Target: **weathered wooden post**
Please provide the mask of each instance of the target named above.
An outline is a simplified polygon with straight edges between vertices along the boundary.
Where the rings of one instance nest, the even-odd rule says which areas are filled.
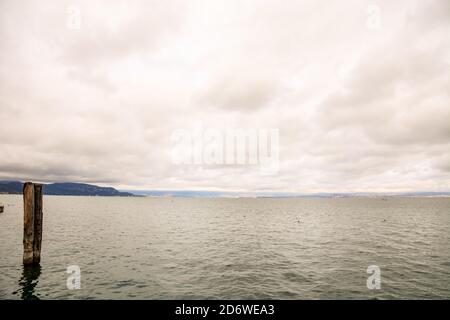
[[[33,260],[35,264],[39,264],[41,255],[42,234],[43,220],[43,195],[42,191],[43,189],[42,184],[34,184],[35,206],[34,232],[33,256]]]
[[[34,225],[35,207],[34,200],[35,202],[34,190],[34,186],[31,182],[26,182],[23,187],[24,207],[24,226],[23,245],[24,249],[23,258],[23,265],[33,264],[33,254],[34,232]]]
[[[42,185],[29,182],[26,182],[23,187],[24,207],[24,231],[23,244],[24,248],[23,261],[23,265],[40,264],[40,257],[42,238],[42,223],[43,219],[42,202]]]

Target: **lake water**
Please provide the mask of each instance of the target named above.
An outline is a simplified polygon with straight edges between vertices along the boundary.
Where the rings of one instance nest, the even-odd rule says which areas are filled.
[[[121,198],[44,196],[44,225],[41,268],[24,269],[22,265],[23,208],[21,195],[0,195],[0,202],[6,208],[0,215],[0,299],[17,299],[35,298],[46,299],[331,299],[335,298],[350,299],[450,299],[450,198],[399,198],[376,199],[357,198],[323,199],[221,199],[169,198]],[[75,264],[81,269],[81,290],[68,290],[66,283],[68,276],[67,267]],[[367,268],[371,265],[379,266],[381,273],[381,290],[368,290],[366,282],[368,277]]]

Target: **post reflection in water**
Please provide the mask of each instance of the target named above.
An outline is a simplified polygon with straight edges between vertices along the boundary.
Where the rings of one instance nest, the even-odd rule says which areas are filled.
[[[39,281],[39,277],[41,273],[41,265],[31,265],[29,266],[23,266],[23,270],[21,279],[19,281],[19,291],[21,294],[21,299],[26,300],[39,300],[39,298],[35,292],[35,288]]]

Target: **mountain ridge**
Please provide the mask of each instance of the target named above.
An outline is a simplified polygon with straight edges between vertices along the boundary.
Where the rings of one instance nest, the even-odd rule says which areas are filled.
[[[126,197],[135,196],[133,193],[120,191],[112,187],[102,187],[95,185],[83,183],[66,182],[62,183],[57,183],[43,184],[43,191],[45,195],[60,195],[83,196],[119,196]],[[19,181],[0,181],[0,194],[22,194],[23,190],[23,182]]]

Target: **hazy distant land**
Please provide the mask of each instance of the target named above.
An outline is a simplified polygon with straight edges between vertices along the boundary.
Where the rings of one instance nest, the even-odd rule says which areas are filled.
[[[94,185],[81,183],[52,183],[50,184],[44,184],[44,194],[49,195],[66,195],[89,196],[134,196],[134,194],[127,192],[121,192],[114,188],[110,187],[102,187]],[[0,181],[0,193],[7,194],[22,194],[23,186],[23,182],[17,181]]]
[[[278,192],[241,192],[213,191],[191,190],[118,190],[112,187],[101,187],[96,185],[81,183],[63,182],[65,183],[58,183],[44,184],[44,193],[47,195],[62,195],[85,196],[138,196],[161,197],[196,198],[298,198],[308,197],[321,198],[361,197],[450,197],[450,192],[422,192],[380,193],[371,192],[345,193],[300,193]],[[0,194],[22,194],[23,182],[19,181],[0,181]]]

